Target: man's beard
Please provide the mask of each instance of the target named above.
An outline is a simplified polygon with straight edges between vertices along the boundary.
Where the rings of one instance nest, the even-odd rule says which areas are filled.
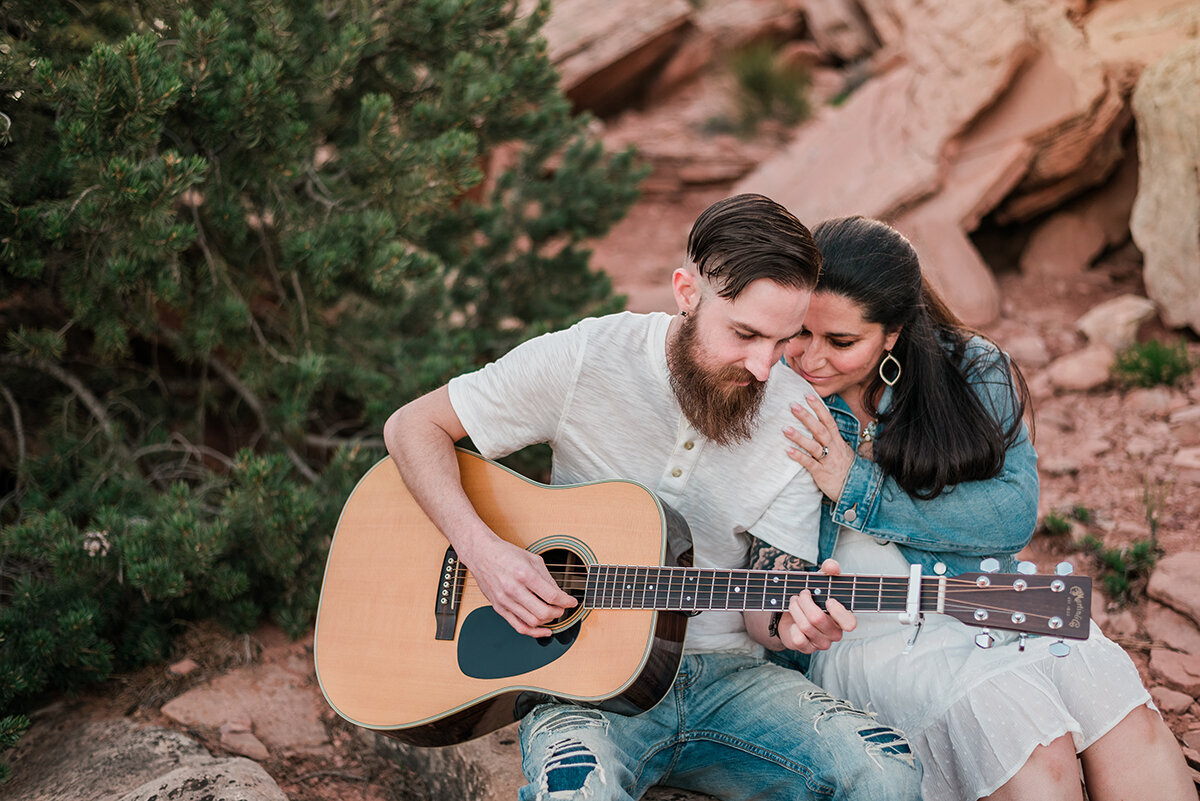
[[[749,439],[757,427],[758,415],[764,397],[766,384],[759,381],[745,368],[731,365],[714,371],[704,367],[699,360],[700,346],[697,335],[698,310],[690,317],[684,318],[678,334],[668,347],[667,356],[671,386],[685,416],[701,434],[720,445],[730,445]],[[739,386],[734,383],[749,380],[749,385]]]

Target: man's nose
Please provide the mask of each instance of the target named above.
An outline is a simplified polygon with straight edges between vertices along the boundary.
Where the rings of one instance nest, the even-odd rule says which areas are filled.
[[[782,354],[783,350],[782,345],[778,346],[765,345],[757,348],[745,362],[744,366],[758,381],[765,382],[771,370]]]

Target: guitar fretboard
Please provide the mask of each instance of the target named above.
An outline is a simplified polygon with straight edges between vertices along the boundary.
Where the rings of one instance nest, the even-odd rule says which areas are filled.
[[[722,570],[701,568],[595,565],[588,568],[584,605],[593,609],[646,609],[684,611],[724,610],[785,610],[791,597],[808,588],[822,609],[828,599],[835,598],[852,611],[904,612],[906,608],[909,581],[907,577],[858,575],[836,576],[814,573],[755,570]],[[944,581],[936,576],[921,579],[920,612],[941,612]]]

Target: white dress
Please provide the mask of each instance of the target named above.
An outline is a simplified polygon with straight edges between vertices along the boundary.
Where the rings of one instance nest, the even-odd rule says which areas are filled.
[[[912,651],[903,653],[914,628],[899,624],[896,614],[860,613],[858,627],[828,651],[815,654],[809,676],[832,694],[877,715],[879,721],[905,731],[923,766],[922,794],[924,801],[968,801],[992,794],[1015,774],[1038,745],[1045,745],[1070,731],[1077,752],[1089,746],[1142,703],[1154,707],[1131,658],[1093,624],[1088,641],[1068,641],[1071,651],[1066,657],[1054,657],[1048,650],[1055,638],[1030,636],[1023,653],[1018,648],[1017,635],[992,631],[997,640],[992,649],[979,649],[973,640],[979,630],[945,615],[927,615]],[[845,573],[908,575],[908,563],[895,546],[843,526],[834,555]]]

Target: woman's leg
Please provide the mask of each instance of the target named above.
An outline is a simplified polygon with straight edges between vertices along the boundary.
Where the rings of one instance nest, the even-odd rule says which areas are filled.
[[[1118,801],[1122,799],[1156,799],[1160,801],[1197,801],[1197,792],[1176,739],[1156,711],[1144,705],[1134,709],[1112,729],[1080,754],[1090,801]]]
[[[1079,767],[1072,737],[1068,733],[1044,746],[1038,746],[1014,776],[994,793],[987,797],[990,801],[1025,801],[1032,799],[1051,801],[1082,801],[1083,795],[1079,774]],[[1146,795],[1138,798],[1148,798],[1153,797]]]

